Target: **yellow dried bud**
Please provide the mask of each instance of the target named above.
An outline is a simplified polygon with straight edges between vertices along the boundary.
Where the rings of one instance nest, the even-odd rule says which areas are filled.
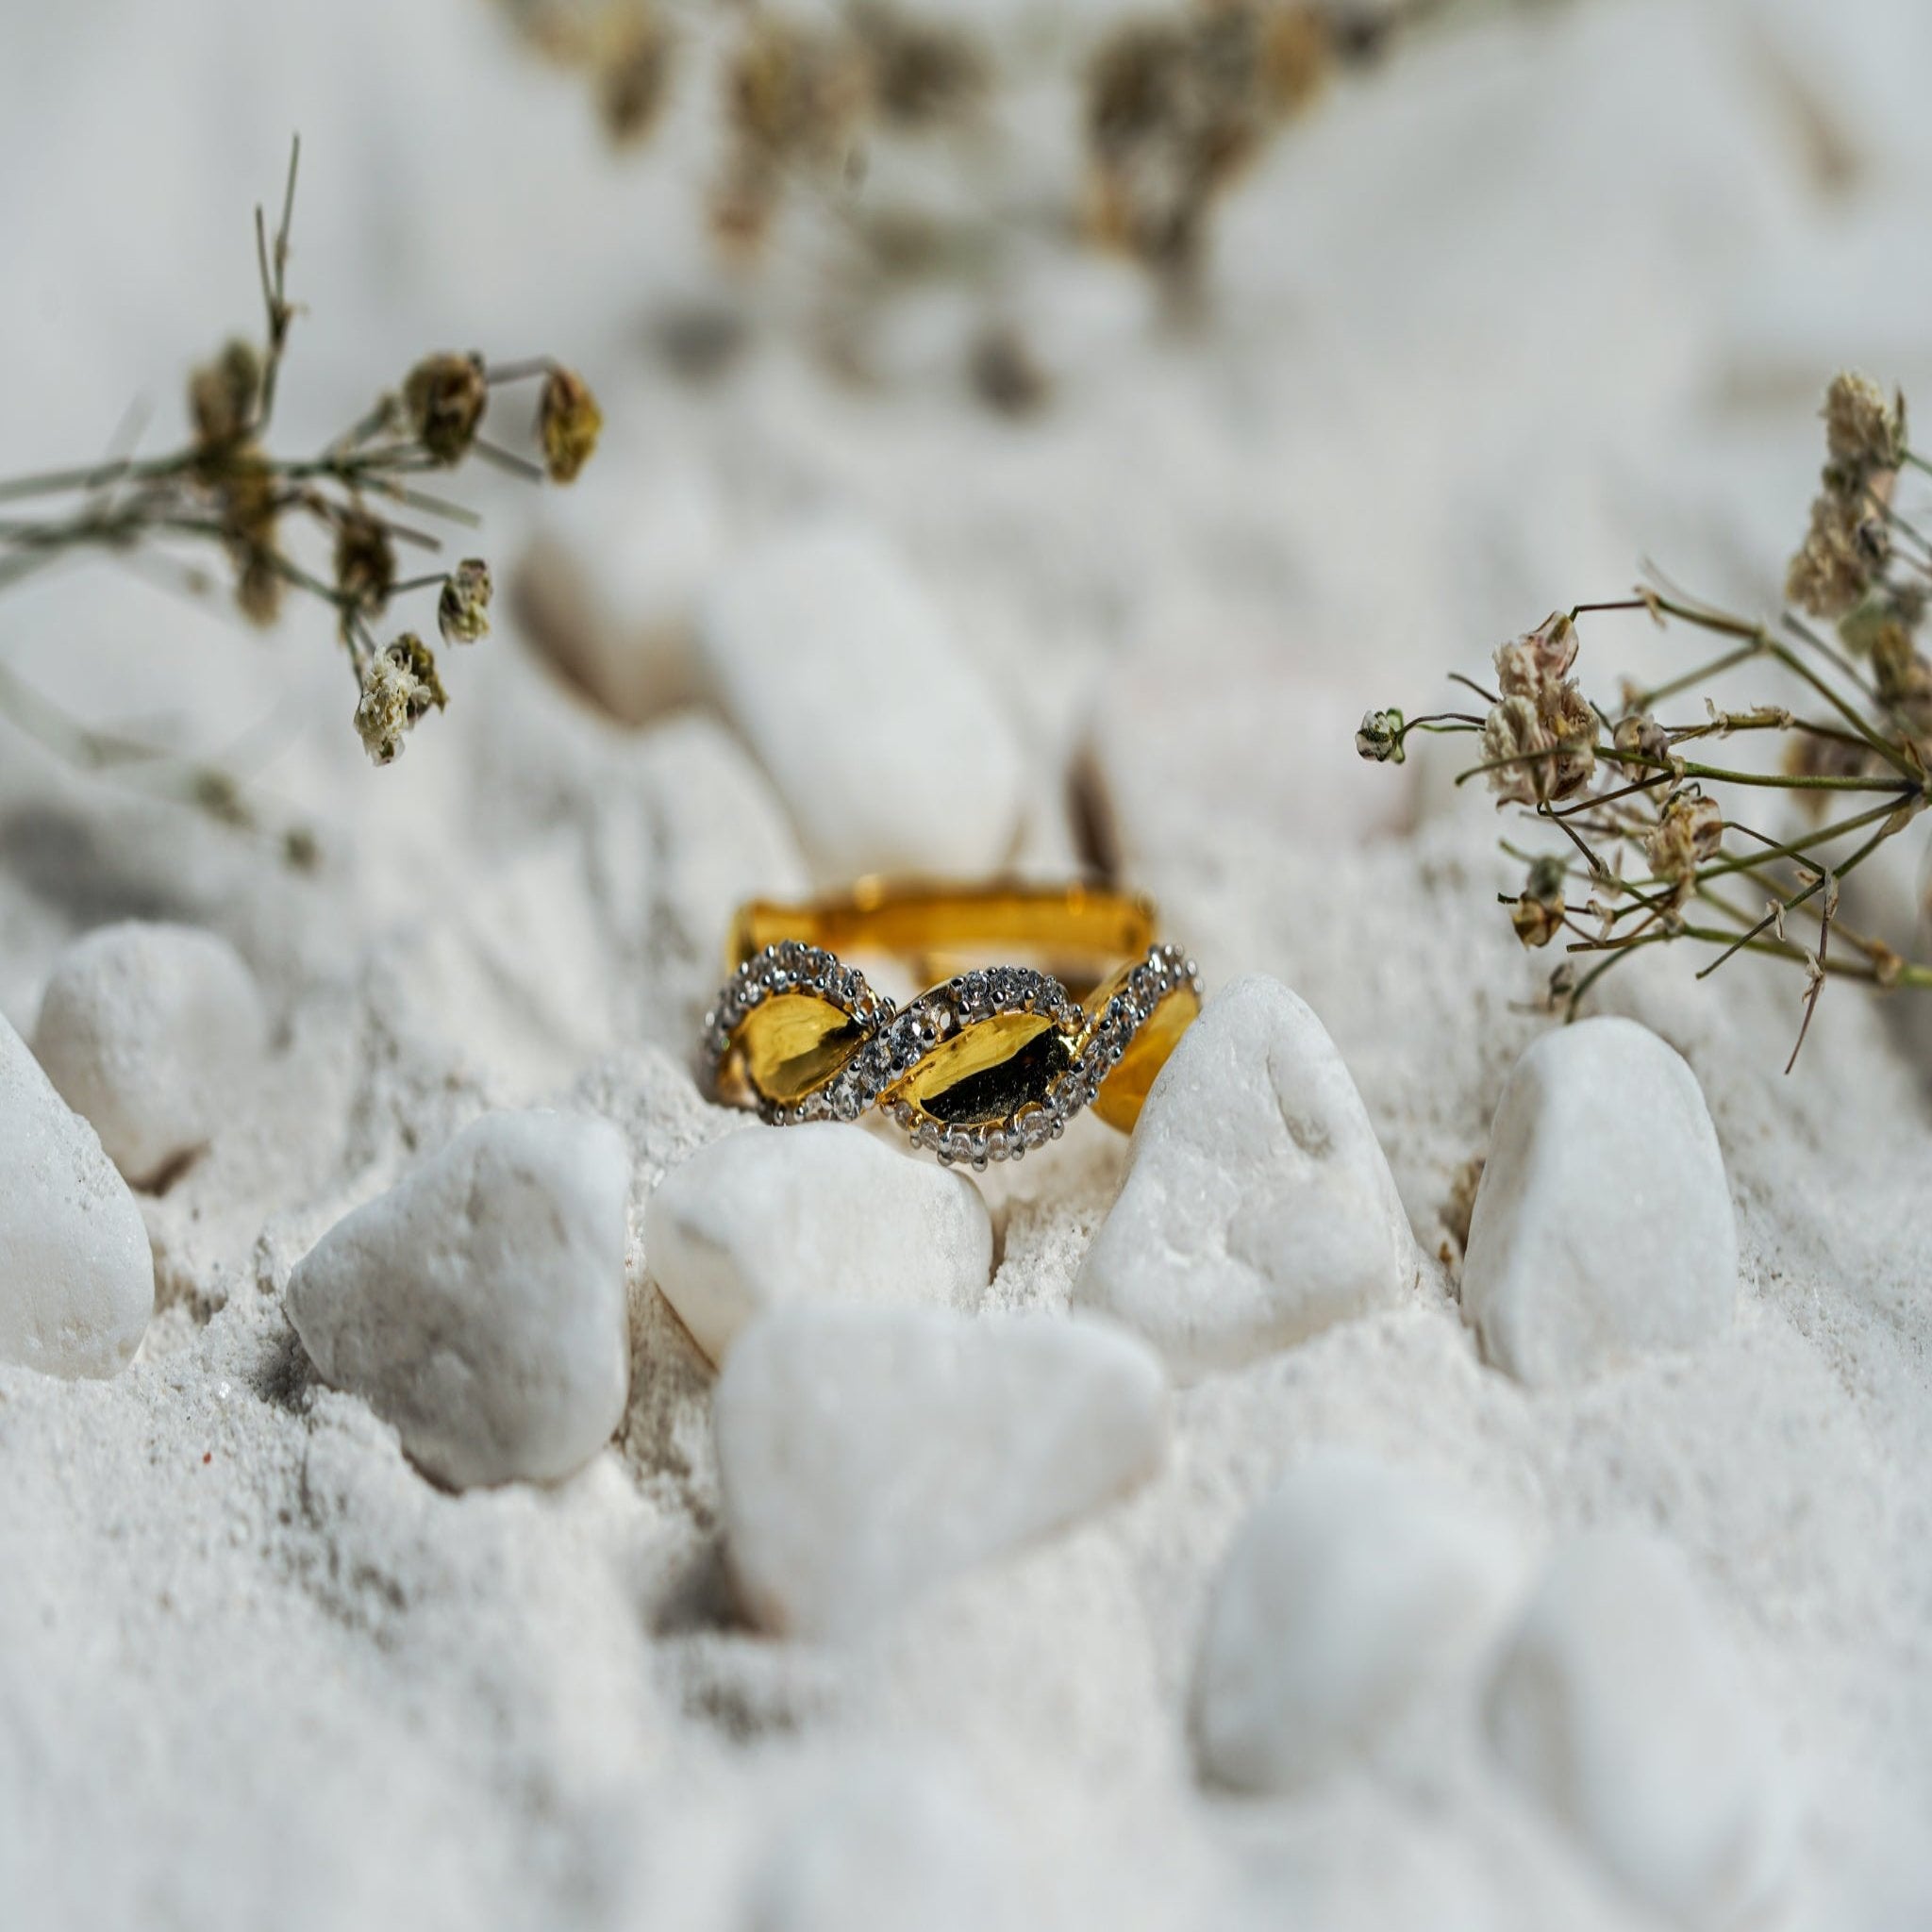
[[[395,580],[395,552],[389,532],[378,520],[358,512],[349,512],[339,523],[333,561],[337,589],[354,601],[355,609],[365,615],[375,615],[385,607]]]
[[[252,427],[262,378],[260,357],[251,343],[237,338],[227,343],[218,358],[192,371],[189,387],[189,402],[196,443],[204,449],[233,444]]]
[[[444,580],[439,598],[438,617],[440,633],[446,643],[470,644],[488,635],[490,628],[487,613],[493,590],[487,562],[477,558],[463,560]]]
[[[412,430],[431,457],[441,465],[455,464],[466,455],[481,425],[490,397],[484,360],[480,355],[441,352],[424,358],[409,373],[404,384],[403,400]]]
[[[539,408],[538,427],[547,472],[552,481],[566,484],[574,480],[596,448],[603,422],[600,408],[588,386],[573,372],[559,367],[552,371],[545,381]]]
[[[399,754],[406,735],[431,708],[441,709],[447,701],[431,651],[415,633],[403,633],[372,660],[365,670],[355,719],[356,729],[374,762],[387,765]]]

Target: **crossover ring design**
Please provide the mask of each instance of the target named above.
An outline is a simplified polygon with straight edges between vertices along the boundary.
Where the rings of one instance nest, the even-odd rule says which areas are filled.
[[[1158,914],[1146,898],[1100,887],[1002,882],[968,886],[868,878],[845,892],[796,906],[756,901],[739,910],[726,952],[731,974],[704,1023],[704,1053],[714,1094],[780,1125],[824,1120],[854,1121],[874,1106],[943,1162],[985,1167],[1043,1145],[1085,1107],[1123,1132],[1131,1130],[1155,1075],[1201,1008],[1198,969],[1178,946],[1158,941]],[[843,953],[897,958],[932,985],[902,1007],[874,988]],[[1036,953],[1042,967],[975,963],[1008,946]]]

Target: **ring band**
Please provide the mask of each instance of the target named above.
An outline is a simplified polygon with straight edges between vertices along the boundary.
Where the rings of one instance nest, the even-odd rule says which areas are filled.
[[[1012,1159],[1058,1136],[1085,1106],[1120,1131],[1131,1131],[1155,1075],[1201,1006],[1196,965],[1178,946],[1158,941],[1157,911],[1146,898],[1094,886],[999,882],[969,886],[865,879],[847,891],[800,905],[753,901],[737,913],[727,949],[729,978],[703,1026],[713,1093],[776,1124],[855,1119],[873,1105],[946,1163]],[[891,955],[934,984],[902,1008],[872,987],[842,953]],[[1006,946],[1028,950],[1041,967],[971,964]]]

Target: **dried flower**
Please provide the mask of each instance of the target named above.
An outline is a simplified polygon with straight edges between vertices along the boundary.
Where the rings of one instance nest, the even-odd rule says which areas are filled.
[[[1259,64],[1263,95],[1276,113],[1286,116],[1303,112],[1319,96],[1328,78],[1335,60],[1335,30],[1327,12],[1319,7],[1301,4],[1274,4],[1262,10]]]
[[[1829,490],[1814,500],[1808,534],[1789,566],[1785,589],[1786,598],[1817,618],[1830,620],[1845,616],[1865,595],[1890,556],[1890,536],[1883,520],[1863,504]]]
[[[1666,805],[1658,821],[1645,841],[1645,856],[1656,878],[1688,885],[1697,869],[1718,854],[1725,826],[1718,803],[1692,788],[1675,793]]]
[[[1561,859],[1545,855],[1531,862],[1523,893],[1512,903],[1511,922],[1518,938],[1525,948],[1539,948],[1548,943],[1563,926],[1565,911],[1565,868]]]
[[[196,443],[207,451],[238,442],[251,429],[261,389],[262,366],[258,352],[247,341],[231,339],[216,360],[192,371],[189,387],[189,402]]]
[[[355,715],[355,727],[374,763],[389,764],[399,755],[406,735],[431,708],[441,709],[448,702],[431,652],[415,633],[403,633],[368,662],[363,674],[360,696]]]
[[[1404,714],[1400,709],[1389,708],[1365,713],[1356,737],[1356,746],[1358,756],[1367,761],[1402,763],[1406,758]]]
[[[395,551],[389,531],[377,519],[353,509],[342,515],[338,525],[334,559],[336,588],[352,601],[356,611],[369,617],[379,613],[386,605],[395,579]]]
[[[1907,449],[1906,408],[1902,392],[1889,401],[1878,385],[1861,375],[1844,371],[1832,378],[1821,413],[1826,425],[1827,447],[1832,463],[1859,474],[1898,469]]]
[[[468,644],[478,641],[490,633],[488,615],[492,588],[490,571],[484,559],[471,558],[464,560],[445,578],[439,598],[438,618],[440,633],[446,643]]]
[[[1538,804],[1568,796],[1589,781],[1594,771],[1598,720],[1575,683],[1565,676],[1575,659],[1577,644],[1574,626],[1566,615],[1556,612],[1536,630],[1498,647],[1494,660],[1504,696],[1486,720],[1483,741],[1485,759],[1495,766],[1488,774],[1500,803]]]
[[[1894,623],[1879,627],[1871,653],[1874,686],[1881,701],[1907,721],[1916,738],[1932,736],[1932,664],[1916,647],[1902,626]]]
[[[551,371],[545,381],[539,407],[538,429],[544,454],[546,471],[551,480],[563,485],[573,481],[595,450],[604,419],[590,388],[574,372],[558,366]]]
[[[236,603],[249,621],[265,628],[278,614],[286,584],[277,544],[279,502],[276,480],[268,462],[252,451],[237,457],[224,467],[218,488],[219,517],[225,544],[236,569]]]
[[[1672,758],[1670,734],[1648,712],[1635,712],[1618,721],[1613,733],[1613,743],[1616,750],[1626,757],[1640,757],[1657,763],[1669,763]]]
[[[979,106],[991,83],[991,65],[976,41],[958,27],[910,16],[891,7],[868,0],[853,9],[851,19],[870,74],[870,93],[882,120],[891,125],[916,130],[963,119]]]
[[[646,139],[658,124],[666,102],[674,62],[675,40],[666,22],[654,5],[633,3],[614,13],[592,60],[599,109],[608,135],[619,145],[634,144]]]
[[[461,460],[474,442],[489,402],[489,388],[484,358],[477,353],[441,352],[425,358],[410,370],[403,389],[404,405],[414,432],[435,461],[447,466]]]
[[[1578,642],[1574,627],[1566,613],[1554,613],[1536,629],[1498,648],[1493,659],[1504,695],[1524,695],[1540,701],[1547,689],[1566,677],[1576,658]]]

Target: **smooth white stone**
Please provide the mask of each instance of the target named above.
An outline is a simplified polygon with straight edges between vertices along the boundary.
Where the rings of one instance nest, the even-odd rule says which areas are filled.
[[[1182,1038],[1154,1084],[1134,1134],[1122,1191],[1092,1242],[1075,1284],[1075,1298],[1126,1321],[1155,1342],[1177,1375],[1190,1376],[1238,1365],[1400,1298],[1417,1276],[1417,1252],[1391,1174],[1353,1080],[1321,1022],[1300,998],[1277,980],[1257,975],[1235,981],[1215,997]]]
[[[991,1274],[993,1228],[982,1195],[967,1176],[908,1155],[858,1125],[823,1122],[776,1132],[752,1128],[716,1140],[667,1173],[648,1202],[644,1224],[645,1264],[663,1295],[712,1363],[722,1364],[736,1334],[756,1316],[791,1302],[900,1303],[973,1309]]]
[[[1769,1726],[1743,1685],[1736,1658],[1713,1624],[1681,1560],[1669,1545],[1636,1532],[1604,1532],[1579,1539],[1557,1554],[1500,1657],[1486,1699],[1486,1728],[1496,1756],[1527,1791],[1576,1837],[1612,1876],[1655,1910],[1689,1926],[1723,1927],[1754,1919],[1782,1879],[1789,1854],[1790,1800]]]
[[[1022,807],[1023,762],[1015,733],[972,660],[958,647],[930,598],[882,538],[862,525],[841,522],[805,528],[769,541],[721,574],[703,602],[698,625],[699,658],[718,698],[774,782],[815,864],[841,878],[891,869],[970,874],[999,865],[1014,845]]]
[[[154,1263],[141,1210],[91,1125],[65,1104],[19,1034],[0,1016],[0,1359],[68,1378],[112,1376],[133,1357],[145,1333],[154,1302]]]
[[[1366,1458],[1331,1451],[1300,1466],[1251,1514],[1231,1549],[1215,1589],[1195,1682],[1195,1735],[1202,1769],[1213,1779],[1242,1790],[1275,1791],[1309,1785],[1368,1753],[1429,1692],[1464,1677],[1508,1613],[1523,1569],[1513,1539],[1500,1526],[1422,1479]]]
[[[31,1045],[58,1092],[92,1124],[108,1153],[130,1183],[149,1184],[208,1142],[249,1090],[266,1053],[267,1023],[254,975],[229,941],[204,928],[134,921],[96,928],[72,944],[57,959],[43,996]]]
[[[1159,1467],[1168,1439],[1166,1380],[1157,1357],[1136,1339],[1099,1322],[1030,1316],[974,1318],[934,1309],[792,1307],[758,1320],[737,1340],[716,1387],[713,1408],[728,1557],[743,1605],[771,1632],[826,1638],[850,1635],[887,1617],[938,1581],[1079,1518],[1132,1488]]]
[[[621,1134],[604,1120],[539,1110],[486,1114],[388,1191],[340,1220],[292,1271],[287,1311],[324,1379],[361,1397],[398,1429],[405,1451],[427,1473],[455,1489],[518,1479],[553,1480],[573,1473],[608,1441],[624,1412],[628,1385],[628,1323],[625,1267],[630,1159]]]
[[[544,493],[535,532],[512,578],[517,609],[533,641],[568,681],[619,723],[641,726],[691,701],[695,687],[690,633],[699,596],[724,551],[724,523],[714,490],[688,466],[669,473],[625,452],[600,450],[598,459],[572,488]]]
[[[1475,1200],[1462,1277],[1462,1301],[1491,1360],[1532,1386],[1572,1383],[1652,1351],[1692,1348],[1726,1331],[1733,1318],[1737,1271],[1736,1226],[1722,1153],[1696,1076],[1676,1051],[1634,1020],[1600,1016],[1550,1031],[1525,1051],[1510,1074],[1492,1124],[1488,1159]]]

